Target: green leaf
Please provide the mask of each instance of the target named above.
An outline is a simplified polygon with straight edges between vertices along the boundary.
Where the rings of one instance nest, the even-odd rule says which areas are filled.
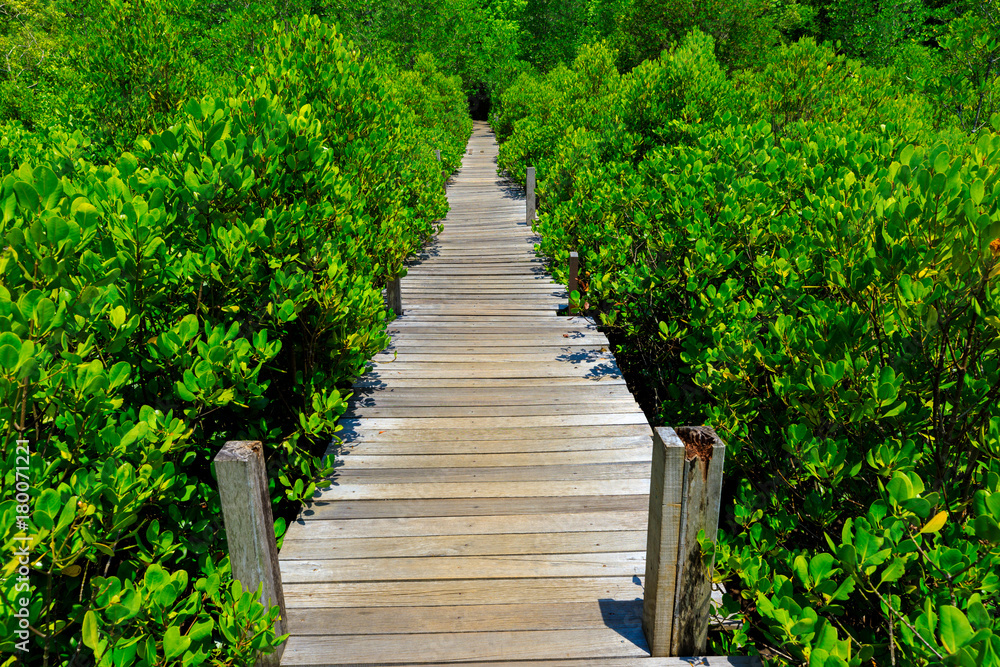
[[[973,635],[973,631],[969,622],[964,614],[956,607],[949,605],[944,605],[940,608],[939,631],[941,641],[950,654],[956,653]]]
[[[98,647],[98,628],[97,617],[93,610],[88,610],[85,614],[82,626],[82,640],[87,647],[95,651]]]
[[[921,528],[920,533],[936,533],[940,531],[946,523],[948,516],[948,511],[941,511],[932,518]]]
[[[194,641],[198,641],[210,637],[214,628],[215,624],[213,619],[209,617],[205,621],[194,624],[187,635]]]
[[[984,183],[981,179],[977,179],[970,187],[970,195],[973,203],[978,206],[982,201],[984,197],[985,189]]]
[[[192,392],[188,390],[184,383],[180,381],[175,381],[175,392],[183,401],[192,402],[196,401],[196,396]]]
[[[883,418],[893,417],[905,411],[907,407],[906,401],[901,401],[892,407],[887,411],[882,414]]]
[[[50,244],[57,244],[67,238],[70,233],[70,228],[66,221],[59,217],[55,216],[50,218],[45,222],[47,239]]]
[[[17,202],[22,211],[29,213],[34,213],[39,211],[40,207],[40,198],[38,193],[31,184],[23,181],[14,183],[14,190],[17,197]]]
[[[33,318],[37,326],[43,331],[47,329],[56,311],[56,306],[49,298],[43,298],[39,300],[34,309]]]
[[[159,136],[162,142],[168,151],[175,152],[178,148],[178,143],[175,135],[170,130],[166,130]]]
[[[181,655],[191,645],[191,639],[186,636],[181,636],[179,627],[175,625],[168,627],[164,635],[163,646],[166,659],[171,660]]]
[[[881,583],[897,581],[905,572],[905,561],[901,558],[894,558],[890,563],[883,571],[881,575]]]
[[[898,504],[913,497],[913,489],[912,484],[908,476],[898,471],[894,473],[893,477],[886,487],[891,500]]]
[[[144,575],[144,582],[147,588],[151,590],[156,590],[170,583],[170,577],[164,569],[160,565],[152,564],[147,569]]]
[[[267,111],[269,104],[269,100],[265,97],[262,96],[255,101],[254,106],[254,114],[259,118]]]
[[[196,98],[191,98],[184,106],[184,110],[196,120],[201,120],[204,118],[200,102]]]
[[[975,534],[978,539],[993,543],[1000,543],[1000,527],[994,519],[988,515],[981,515],[975,519],[974,528]]]
[[[17,370],[19,357],[18,350],[11,345],[5,345],[0,346],[0,367],[1,367],[11,372]]]
[[[831,577],[834,570],[835,560],[831,554],[825,553],[820,553],[812,558],[809,563],[809,573],[813,581],[818,583]]]
[[[946,172],[950,164],[950,158],[947,151],[941,151],[935,159],[934,168],[937,173],[942,174]]]
[[[38,498],[35,509],[44,513],[53,518],[58,514],[61,504],[60,493],[54,489],[49,488],[43,491]]]
[[[185,343],[192,339],[198,332],[198,319],[196,315],[191,314],[184,317],[178,325],[177,328],[177,333],[181,340],[181,341]]]
[[[14,218],[17,206],[17,198],[16,194],[11,194],[3,203],[3,221],[4,223],[8,222]],[[21,238],[23,239],[23,233]]]
[[[132,175],[138,168],[138,160],[133,154],[126,152],[121,154],[116,164],[116,166],[121,176],[126,178]]]
[[[127,362],[122,361],[115,364],[108,373],[109,385],[113,388],[123,385],[130,378],[131,370],[131,365]]]
[[[909,144],[903,148],[899,156],[899,162],[904,165],[910,165],[911,159],[914,153],[914,146],[911,144]]]
[[[113,309],[110,314],[110,322],[116,329],[120,329],[124,325],[126,317],[126,312],[123,306],[119,305]]]
[[[41,188],[40,195],[43,207],[50,210],[56,206],[63,191],[62,186],[57,176],[48,166],[43,165],[35,169],[34,175],[36,183]]]
[[[883,406],[888,404],[896,399],[897,395],[897,390],[895,386],[891,384],[886,383],[878,386],[877,393],[877,398],[881,401]]]

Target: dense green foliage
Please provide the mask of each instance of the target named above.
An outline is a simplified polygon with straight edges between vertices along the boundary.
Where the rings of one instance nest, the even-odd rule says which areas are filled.
[[[961,130],[935,131],[934,109],[923,97],[892,85],[884,71],[853,63],[808,39],[772,50],[762,68],[725,74],[708,35],[694,30],[676,47],[620,76],[613,51],[601,45],[582,48],[572,67],[520,78],[504,95],[495,125],[505,137],[499,164],[520,178],[531,163],[538,167],[541,247],[559,277],[572,249],[580,252],[582,293],[573,295],[617,336],[616,357],[660,424],[711,423],[727,442],[728,502],[716,558],[716,574],[731,590],[724,609],[745,622],[741,630],[715,637],[715,648],[729,654],[754,649],[809,666],[879,664],[997,664],[1000,658],[1000,413],[1000,134],[985,131],[967,141]]]
[[[20,165],[0,181],[4,248],[0,258],[0,420],[4,425],[4,489],[18,485],[15,438],[27,440],[32,455],[22,477],[33,501],[30,530],[32,656],[62,665],[82,651],[102,665],[246,664],[257,648],[274,643],[266,609],[230,579],[211,459],[227,439],[258,439],[266,443],[273,501],[293,507],[312,494],[331,462],[319,459],[347,405],[342,390],[387,343],[381,287],[401,271],[404,258],[423,244],[447,209],[433,148],[440,147],[449,166],[457,164],[470,128],[459,83],[440,74],[427,56],[413,72],[386,74],[315,17],[269,35],[251,74],[231,89],[158,109],[133,109],[139,130],[170,121],[166,129],[139,135],[134,148],[107,165],[90,161],[81,137],[55,137],[52,145],[8,156]],[[16,589],[5,588],[0,624],[0,648],[10,656],[17,640]],[[0,530],[5,545],[18,546],[15,496],[4,494]],[[4,564],[5,581],[19,568],[17,557]]]

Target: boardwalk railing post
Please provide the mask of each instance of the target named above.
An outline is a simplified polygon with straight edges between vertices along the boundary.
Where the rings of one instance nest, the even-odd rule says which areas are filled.
[[[571,251],[569,257],[569,272],[568,276],[567,289],[569,304],[569,313],[575,313],[579,311],[579,307],[574,307],[572,303],[572,293],[579,290],[578,278],[579,264],[579,256],[577,251]]]
[[[287,632],[286,614],[263,452],[259,441],[229,441],[220,450],[214,460],[233,576],[243,584],[244,590],[255,590],[263,583],[261,601],[267,608],[276,605],[280,608],[280,617],[275,621],[274,632],[279,636]],[[266,667],[277,667],[284,648],[284,644],[273,653],[259,656],[257,664]]]
[[[447,193],[447,184],[449,177],[449,173],[445,170],[441,171],[443,178],[443,188]],[[435,149],[434,151],[436,158],[439,163],[442,163],[442,157],[440,149]]]
[[[700,655],[705,649],[710,617],[711,589],[711,567],[704,566],[697,537],[700,529],[714,542],[717,534],[725,447],[712,428],[705,427],[659,427],[654,433],[647,543],[645,588],[642,625],[653,657]]]
[[[536,184],[535,167],[528,167],[526,178],[526,222],[530,224],[534,220],[536,212],[536,205],[535,190]]]
[[[397,276],[387,282],[386,295],[387,307],[394,313],[396,317],[401,317],[403,312],[401,297],[401,285],[400,278]]]

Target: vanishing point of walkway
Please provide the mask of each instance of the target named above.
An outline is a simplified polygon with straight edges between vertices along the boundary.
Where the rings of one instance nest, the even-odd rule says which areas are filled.
[[[279,556],[291,636],[282,658],[282,665],[417,664],[543,660],[543,665],[670,665],[684,663],[649,659],[641,623],[652,430],[625,385],[604,337],[589,318],[557,316],[557,307],[567,302],[565,288],[553,282],[537,258],[521,190],[496,175],[497,144],[487,124],[477,122],[462,167],[447,190],[452,209],[441,233],[402,279],[403,316],[390,325],[393,342],[356,386],[351,412],[344,417],[334,485],[320,494],[289,529]]]

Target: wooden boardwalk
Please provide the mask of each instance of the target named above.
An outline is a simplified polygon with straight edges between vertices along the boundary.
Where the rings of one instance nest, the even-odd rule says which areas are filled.
[[[497,144],[486,123],[476,123],[462,168],[447,189],[451,207],[442,232],[402,281],[403,316],[391,324],[393,346],[376,357],[373,369],[358,382],[350,413],[344,417],[334,485],[320,494],[289,529],[279,556],[291,635],[282,658],[282,665],[486,663],[539,660],[548,665],[676,665],[675,659],[649,659],[641,622],[652,430],[625,385],[604,337],[589,318],[557,316],[557,307],[566,302],[565,288],[553,282],[536,258],[521,191],[496,175]],[[744,664],[724,658],[700,664]]]

